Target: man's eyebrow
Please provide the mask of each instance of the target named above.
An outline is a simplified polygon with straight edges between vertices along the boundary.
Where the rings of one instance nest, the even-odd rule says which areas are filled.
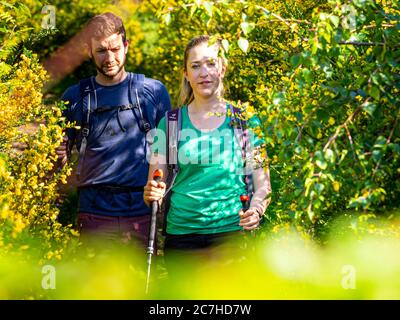
[[[119,49],[121,47],[120,44],[116,44],[118,45],[107,47],[109,46],[100,46],[95,49],[98,50],[106,50],[110,48],[111,50],[115,49]]]

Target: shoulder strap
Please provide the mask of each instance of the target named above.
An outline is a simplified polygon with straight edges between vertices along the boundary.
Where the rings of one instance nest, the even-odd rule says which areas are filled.
[[[146,135],[153,127],[149,121],[147,115],[147,109],[145,104],[144,93],[144,82],[145,76],[142,74],[129,73],[129,99],[133,106],[133,112],[138,122],[140,128]]]
[[[166,156],[168,172],[168,177],[166,182],[167,186],[162,206],[163,218],[163,234],[166,235],[166,225],[167,215],[170,206],[171,190],[174,184],[176,178],[179,171],[178,154],[178,150],[180,134],[182,126],[182,121],[181,108],[170,111],[165,112],[166,129]]]
[[[232,119],[230,124],[233,128],[234,133],[235,137],[238,142],[239,146],[241,147],[242,157],[244,164],[244,176],[248,196],[251,198],[253,194],[253,182],[252,171],[250,168],[252,161],[251,147],[249,139],[248,129],[248,125],[246,120],[244,119],[242,110],[230,104],[229,105]]]
[[[179,172],[178,155],[178,148],[181,128],[182,124],[181,108],[179,108],[174,110],[166,112],[165,121],[166,119],[166,143],[167,145],[166,156],[168,171],[168,177],[169,183],[167,184],[168,188],[166,191],[166,193],[170,191],[172,187],[177,174]]]
[[[79,150],[79,156],[76,174],[78,179],[79,180],[84,160],[87,144],[87,138],[90,132],[90,125],[89,123],[91,110],[96,109],[97,103],[97,99],[94,82],[94,77],[89,77],[91,78],[84,79],[79,82],[80,90],[80,94],[82,101],[82,120],[80,133],[81,135],[81,144]],[[91,95],[93,92],[94,102],[91,101]]]

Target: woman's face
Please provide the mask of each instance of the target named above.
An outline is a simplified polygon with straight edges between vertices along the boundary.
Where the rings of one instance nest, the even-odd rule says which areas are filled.
[[[219,90],[225,69],[222,63],[222,59],[218,55],[218,45],[216,44],[209,46],[207,42],[203,42],[189,50],[186,66],[185,76],[192,88],[195,96],[206,98],[219,95]]]

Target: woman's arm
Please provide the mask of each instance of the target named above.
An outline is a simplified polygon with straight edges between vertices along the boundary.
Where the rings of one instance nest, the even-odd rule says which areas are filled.
[[[268,167],[264,167],[253,171],[252,178],[253,176],[254,192],[251,202],[250,208],[256,210],[260,217],[264,215],[265,211],[269,204],[271,199],[269,196],[272,191],[270,182],[270,178],[269,171]]]
[[[249,209],[246,212],[240,211],[239,214],[241,218],[239,225],[243,226],[244,230],[251,230],[256,228],[259,224],[260,220],[269,204],[271,200],[269,196],[272,191],[271,187],[269,170],[268,166],[264,166],[254,170],[252,174],[254,189],[254,193],[252,197]],[[265,158],[264,161],[268,161]]]

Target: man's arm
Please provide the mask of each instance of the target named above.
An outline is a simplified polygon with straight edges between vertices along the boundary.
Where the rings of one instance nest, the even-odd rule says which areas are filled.
[[[63,139],[59,146],[56,149],[56,153],[58,157],[58,161],[57,162],[60,168],[64,167],[70,157],[71,150],[74,143],[76,134],[74,129],[68,128],[64,133]],[[74,86],[67,89],[62,96],[60,100],[65,101],[66,107],[63,111],[63,116],[68,122],[72,121],[72,105],[77,99],[79,95],[79,86]]]

